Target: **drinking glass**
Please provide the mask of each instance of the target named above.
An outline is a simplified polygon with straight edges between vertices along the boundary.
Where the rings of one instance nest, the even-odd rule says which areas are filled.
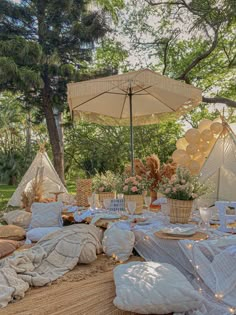
[[[211,211],[210,207],[212,204],[212,200],[207,198],[202,197],[204,198],[199,198],[197,201],[197,203],[201,218],[204,224],[204,229],[207,230],[208,230],[210,224],[210,220],[212,216],[212,209]],[[201,224],[200,225],[201,227]]]
[[[90,208],[88,209],[93,210],[94,208],[94,196],[93,195],[89,196],[88,196],[87,200],[88,198],[88,201]]]
[[[206,207],[199,207],[200,215],[204,223],[206,231],[207,230],[209,229],[210,221],[212,214],[212,210]]]
[[[169,205],[167,203],[163,203],[162,205],[161,203],[161,213],[163,214],[164,218],[164,224],[168,224],[169,222],[169,216],[170,212]]]
[[[103,204],[105,209],[108,210],[109,210],[111,202],[111,199],[103,199]]]
[[[120,193],[118,194],[117,195],[117,199],[123,199],[124,198],[124,194]]]
[[[127,204],[129,213],[131,214],[133,220],[133,218],[136,208],[136,202],[134,201],[128,201]]]
[[[150,210],[150,207],[152,200],[151,196],[145,196],[144,199],[145,205],[147,208],[147,210]]]

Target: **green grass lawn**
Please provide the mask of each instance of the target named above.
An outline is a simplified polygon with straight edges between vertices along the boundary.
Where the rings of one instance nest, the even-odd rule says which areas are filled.
[[[0,211],[5,210],[8,201],[14,192],[16,188],[16,186],[2,185],[0,183]],[[71,194],[75,194],[76,192],[76,183],[72,181],[68,182],[67,183],[67,188],[69,193]]]
[[[3,210],[5,210],[8,201],[14,192],[16,188],[15,186],[4,185],[0,185],[0,211]]]

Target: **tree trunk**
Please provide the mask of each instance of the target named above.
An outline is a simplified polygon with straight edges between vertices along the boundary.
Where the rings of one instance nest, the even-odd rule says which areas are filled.
[[[46,119],[47,126],[50,142],[52,149],[54,166],[59,176],[63,183],[64,183],[64,171],[63,154],[61,149],[59,136],[56,124],[52,107],[50,103],[50,98],[48,94],[45,90],[45,88],[44,87],[43,94],[43,104],[42,104],[44,112]]]

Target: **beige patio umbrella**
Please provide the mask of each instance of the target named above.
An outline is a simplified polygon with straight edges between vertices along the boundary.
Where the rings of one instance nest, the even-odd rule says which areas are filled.
[[[178,112],[179,116],[199,104],[202,98],[201,90],[179,81],[174,80],[147,69],[137,71],[75,83],[68,84],[68,101],[70,109],[74,117],[101,124],[130,126],[131,163],[133,172],[134,168],[133,163],[134,158],[133,141],[133,126],[157,123],[162,118],[169,118],[172,114]]]

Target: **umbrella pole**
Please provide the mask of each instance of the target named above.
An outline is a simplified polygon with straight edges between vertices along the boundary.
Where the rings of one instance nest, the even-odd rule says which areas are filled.
[[[132,90],[130,86],[128,94],[129,96],[130,112],[130,153],[131,165],[131,169],[132,177],[134,174],[134,149],[133,132],[133,119],[132,96]]]

